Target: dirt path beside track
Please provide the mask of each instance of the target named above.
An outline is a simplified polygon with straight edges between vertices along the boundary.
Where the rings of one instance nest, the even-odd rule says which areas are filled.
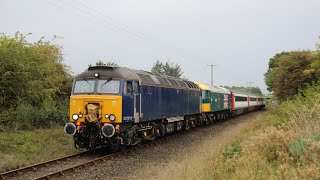
[[[234,138],[240,135],[242,130],[250,124],[256,122],[265,111],[256,111],[223,121],[217,122],[210,126],[202,128],[197,131],[182,135],[177,138],[165,143],[143,149],[139,153],[135,153],[123,158],[113,161],[109,161],[97,164],[95,166],[89,167],[82,171],[78,171],[74,174],[66,175],[61,179],[171,179],[174,177],[179,179],[180,176],[173,176],[176,170],[183,168],[183,165],[190,163],[198,163],[194,161],[200,160],[198,161],[201,162],[201,158],[207,158],[209,154],[215,152],[228,143]]]

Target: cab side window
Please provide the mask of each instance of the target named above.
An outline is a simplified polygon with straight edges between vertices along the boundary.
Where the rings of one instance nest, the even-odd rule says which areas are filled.
[[[124,91],[125,90],[124,94],[132,94],[133,93],[132,86],[132,81],[127,81],[125,85]]]
[[[134,84],[134,94],[139,94],[139,86],[137,81],[135,81]]]

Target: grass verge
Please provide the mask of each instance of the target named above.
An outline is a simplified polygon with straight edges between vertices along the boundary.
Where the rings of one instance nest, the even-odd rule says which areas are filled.
[[[0,132],[0,172],[3,172],[14,169],[41,162],[49,160],[66,155],[78,152],[73,145],[73,139],[70,137],[65,135],[63,131],[63,127],[58,126],[50,129],[39,129],[31,131]]]

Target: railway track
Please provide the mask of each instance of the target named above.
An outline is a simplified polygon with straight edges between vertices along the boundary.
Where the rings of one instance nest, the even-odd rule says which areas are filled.
[[[120,158],[128,156],[133,156],[135,152],[139,153],[140,148],[147,148],[151,146],[155,146],[162,143],[167,142],[182,135],[198,130],[198,128],[193,128],[195,129],[190,129],[189,131],[185,131],[180,133],[173,134],[162,138],[135,146],[127,149],[126,152],[118,152],[114,153],[104,156],[85,162],[81,164],[70,167],[39,177],[35,178],[38,180],[46,180],[48,179],[60,177],[68,173],[79,171],[91,165],[94,165],[103,162],[111,160],[117,160]]]
[[[6,172],[0,174],[0,180],[9,179],[48,179],[60,177],[68,173],[76,171],[95,164],[118,158],[127,156],[134,155],[135,152],[139,152],[139,149],[143,148],[147,148],[150,146],[154,146],[160,143],[160,144],[168,141],[190,132],[197,131],[199,128],[194,128],[189,130],[178,133],[172,134],[156,140],[132,147],[127,149],[125,153],[121,152],[111,153],[113,154],[102,155],[99,153],[94,154],[89,151],[87,151],[63,157],[41,163],[36,164],[22,168]],[[83,162],[73,163],[73,162],[76,158],[78,162],[80,160]],[[53,168],[50,166],[60,166],[60,168]]]
[[[52,166],[59,165],[59,164],[74,160],[74,159],[78,159],[86,157],[89,155],[94,156],[91,151],[86,151],[84,152],[78,153],[51,160],[36,164],[21,168],[13,170],[6,172],[0,174],[0,180],[13,178],[16,179],[17,177],[24,176],[32,177],[32,175],[30,176],[28,176],[29,174],[37,172],[37,171],[45,168],[49,168]]]

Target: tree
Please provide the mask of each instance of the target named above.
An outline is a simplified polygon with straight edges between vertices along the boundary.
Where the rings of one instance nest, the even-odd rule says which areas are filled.
[[[281,101],[293,98],[300,90],[304,90],[309,84],[316,83],[319,81],[319,57],[316,52],[306,51],[294,51],[292,52],[284,52],[275,56],[270,59],[269,66],[267,73],[265,73],[265,80],[269,91],[273,91],[275,96]]]
[[[163,74],[164,74],[163,69],[163,63],[157,60],[155,64],[153,66],[151,70],[151,72],[158,75]]]
[[[0,74],[2,74],[0,81],[0,118],[5,119],[3,114],[7,114],[12,121],[16,121],[20,120],[31,125],[41,126],[41,124],[33,124],[34,122],[45,124],[63,120],[67,113],[68,101],[68,97],[70,93],[72,84],[72,77],[70,73],[69,67],[63,64],[63,59],[60,47],[49,42],[45,42],[42,37],[37,43],[28,43],[25,36],[17,31],[15,37],[10,37],[3,34],[0,35]]]
[[[282,52],[277,54],[272,58],[270,58],[269,63],[269,67],[267,71],[267,73],[265,73],[265,81],[267,86],[267,90],[271,92],[273,91],[274,85],[274,81],[273,81],[275,77],[274,78],[275,74],[273,70],[277,68],[278,66],[277,62],[280,58],[282,56],[289,55],[289,53],[287,52]]]
[[[151,70],[152,73],[159,75],[161,74],[171,76],[180,78],[183,73],[181,69],[180,65],[177,64],[173,62],[169,61],[164,63],[159,61],[157,61],[153,66]]]
[[[260,88],[258,87],[252,87],[250,88],[251,94],[263,95],[262,94],[262,92]]]

